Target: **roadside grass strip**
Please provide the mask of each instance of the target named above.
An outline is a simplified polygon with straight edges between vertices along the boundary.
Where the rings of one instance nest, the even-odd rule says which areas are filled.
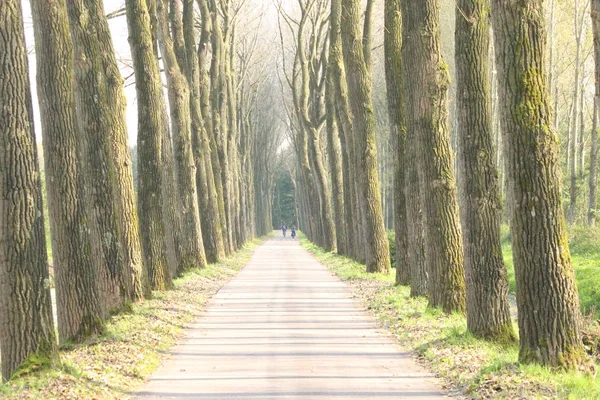
[[[230,257],[202,269],[193,269],[174,281],[174,289],[162,292],[154,292],[152,298],[132,305],[131,311],[113,316],[108,322],[103,335],[90,338],[82,344],[62,346],[60,352],[60,365],[36,371],[34,367],[0,386],[0,398],[11,399],[121,399],[134,395],[136,389],[143,384],[158,367],[162,358],[169,354],[169,349],[181,338],[185,328],[200,317],[208,300],[223,286],[248,262],[256,248],[265,241],[264,238],[251,241]]]
[[[348,284],[354,294],[377,319],[381,325],[395,336],[402,347],[413,350],[416,358],[443,380],[444,388],[452,395],[481,399],[600,399],[600,377],[577,371],[566,372],[535,365],[522,365],[518,363],[518,344],[500,345],[473,337],[466,329],[466,317],[460,314],[447,315],[436,309],[428,308],[426,298],[410,298],[410,288],[405,286],[394,286],[394,268],[387,274],[370,274],[365,272],[365,266],[345,257],[326,252],[306,239],[302,239],[301,243],[315,258]],[[586,331],[597,328],[597,322],[587,320]],[[597,371],[600,365],[594,364]],[[581,274],[577,273],[578,281]]]

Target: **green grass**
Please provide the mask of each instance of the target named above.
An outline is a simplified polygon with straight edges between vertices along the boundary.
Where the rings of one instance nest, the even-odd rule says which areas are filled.
[[[582,312],[586,315],[590,315],[596,320],[600,320],[600,228],[580,227],[572,227],[569,233],[569,245],[579,293]],[[514,267],[511,244],[507,226],[502,228],[502,248],[505,262],[507,267],[510,291],[515,294],[516,290]]]
[[[499,345],[476,338],[466,331],[466,318],[460,314],[446,315],[436,309],[428,308],[426,298],[410,298],[410,287],[393,286],[393,270],[387,275],[365,273],[365,266],[344,257],[326,252],[305,239],[301,243],[305,248],[349,285],[387,330],[396,336],[402,346],[415,351],[419,359],[443,380],[447,389],[458,392],[464,391],[470,396],[477,398],[531,399],[542,398],[585,399],[600,399],[600,379],[580,372],[562,372],[535,365],[521,365],[517,363],[519,345]]]
[[[17,377],[6,384],[0,385],[0,398],[13,399],[38,398],[107,399],[119,399],[133,395],[135,391],[159,365],[160,361],[181,336],[185,327],[198,318],[207,300],[245,265],[262,240],[256,239],[248,244],[240,251],[216,264],[211,264],[207,268],[192,270],[174,281],[175,289],[163,292],[154,292],[153,298],[132,305],[131,312],[119,314],[111,318],[103,335],[90,338],[83,344],[63,346],[60,352],[60,365]]]

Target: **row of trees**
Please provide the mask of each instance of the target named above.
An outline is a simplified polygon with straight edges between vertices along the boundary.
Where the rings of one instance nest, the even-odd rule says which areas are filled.
[[[412,296],[427,296],[430,306],[467,313],[468,330],[478,336],[501,341],[516,340],[509,313],[507,277],[500,244],[500,224],[502,216],[501,181],[498,172],[497,141],[502,144],[508,212],[512,235],[519,315],[520,361],[572,367],[584,361],[579,304],[569,252],[561,191],[559,145],[549,87],[545,10],[540,0],[517,2],[478,0],[456,1],[455,38],[456,101],[455,108],[455,161],[450,127],[448,93],[450,86],[449,67],[443,57],[439,0],[417,2],[386,0],[383,32],[388,114],[393,153],[393,193],[397,284],[410,285]],[[368,1],[364,13],[358,0],[299,0],[295,11],[279,5],[284,74],[281,85],[287,90],[289,128],[296,157],[297,202],[302,229],[319,245],[366,263],[368,272],[386,272],[390,266],[383,216],[375,134],[375,114],[372,104],[371,62],[373,1]],[[597,149],[597,134],[592,141],[592,160]],[[494,129],[494,111],[498,115],[499,129]],[[501,141],[493,135],[502,132]]]
[[[258,94],[277,89],[256,59],[257,34],[237,37],[244,2],[205,0],[127,0],[121,13],[126,14],[138,102],[137,171],[137,195],[134,188],[131,154],[128,146],[123,85],[102,0],[31,0],[36,55],[38,95],[41,116],[46,183],[53,256],[59,343],[76,342],[102,331],[109,314],[127,309],[130,303],[172,286],[172,279],[190,268],[200,268],[234,252],[250,238],[270,232],[270,207],[263,204],[271,191],[273,172],[266,171],[265,148],[278,148],[281,139],[264,133],[266,107],[255,106]],[[9,0],[0,2],[0,293],[0,347],[2,351],[2,377],[7,381],[20,365],[29,362],[56,363],[57,345],[53,323],[40,177],[36,147],[21,0]]]

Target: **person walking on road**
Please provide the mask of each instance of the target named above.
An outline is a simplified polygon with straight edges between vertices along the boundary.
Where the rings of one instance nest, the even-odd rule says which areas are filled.
[[[282,234],[285,239],[286,235],[287,227],[285,223],[283,223],[281,228],[282,230]]]

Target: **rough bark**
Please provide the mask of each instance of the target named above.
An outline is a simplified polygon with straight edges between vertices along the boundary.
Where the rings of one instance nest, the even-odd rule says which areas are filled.
[[[50,364],[58,360],[53,324],[50,291],[48,285],[48,267],[43,214],[41,182],[36,150],[25,38],[20,0],[4,0],[0,4],[0,91],[2,102],[0,109],[0,291],[0,337],[2,378],[7,381],[19,367],[29,361]]]
[[[166,289],[172,285],[167,256],[167,234],[163,213],[164,196],[163,147],[165,131],[168,131],[168,123],[165,118],[166,108],[157,61],[154,55],[154,48],[149,11],[145,0],[126,0],[126,10],[130,45],[133,58],[138,106],[138,174],[138,206],[140,221],[140,232],[145,264],[148,269],[148,278],[153,289]]]
[[[373,113],[371,97],[371,84],[367,66],[364,57],[360,29],[360,0],[342,0],[341,34],[344,63],[347,73],[346,78],[348,87],[351,94],[349,101],[352,112],[354,132],[358,154],[360,174],[359,184],[363,199],[361,206],[363,210],[365,224],[366,258],[367,272],[384,272],[389,270],[390,266],[389,244],[383,221],[377,169],[377,153],[375,139],[375,121]]]
[[[502,209],[492,130],[491,102],[489,68],[490,17],[489,12],[490,5],[488,0],[457,0],[455,45],[457,80],[457,100],[458,170],[461,192],[461,211],[467,298],[467,329],[476,336],[502,341],[515,340],[509,308],[507,272],[502,257],[500,226]]]
[[[347,89],[340,32],[341,14],[341,0],[332,0],[329,20],[330,26],[330,50],[328,63],[332,76],[335,106],[335,113],[342,153],[345,216],[346,222],[347,254],[356,259],[360,259],[362,254],[360,242],[355,192],[355,171],[354,154],[352,142],[352,124],[347,95]]]
[[[458,215],[457,191],[454,175],[453,155],[450,143],[450,136],[448,128],[448,113],[447,94],[449,83],[448,68],[441,55],[438,1],[426,0],[422,2],[402,3],[403,43],[404,76],[408,91],[407,98],[411,99],[407,107],[407,130],[413,131],[417,141],[420,190],[424,207],[423,216],[425,243],[425,258],[428,275],[428,295],[430,307],[440,307],[447,312],[465,309],[465,290],[462,241]]]
[[[579,301],[574,278],[561,199],[558,138],[552,125],[552,113],[546,79],[546,58],[545,19],[541,0],[514,2],[492,0],[492,12],[497,66],[499,75],[502,116],[503,146],[506,162],[511,205],[510,209],[511,231],[516,279],[520,346],[519,361],[525,363],[539,363],[552,366],[574,367],[580,363],[584,355],[581,338]]]
[[[197,52],[194,25],[193,0],[185,0],[183,6],[183,30],[187,55],[186,59],[188,64],[185,69],[190,89],[190,100],[192,127],[193,148],[197,171],[196,177],[200,207],[201,224],[205,250],[208,262],[216,262],[224,256],[223,237],[220,221],[218,197],[215,184],[212,162],[210,155],[211,151],[210,144],[202,116],[200,100],[200,67]]]
[[[99,290],[95,276],[99,264],[92,252],[90,226],[86,207],[84,163],[79,154],[79,140],[75,110],[73,50],[65,1],[59,1],[53,6],[46,0],[31,1],[36,45],[38,93],[42,126],[45,168],[55,276],[59,335],[61,342],[84,339],[87,335],[102,332],[103,321]]]
[[[329,64],[327,74],[326,100],[327,114],[327,142],[329,165],[329,172],[331,176],[331,180],[332,194],[335,222],[337,252],[340,254],[347,254],[346,227],[346,220],[344,204],[344,187],[342,167],[342,152],[338,134],[338,128],[335,116],[335,88],[333,80],[333,74]]]
[[[174,48],[173,41],[169,35],[168,16],[165,0],[157,0],[158,35],[161,52],[165,65],[167,80],[170,111],[171,128],[174,145],[174,157],[177,173],[179,195],[181,202],[179,211],[181,215],[182,229],[178,274],[189,268],[206,266],[206,259],[200,222],[198,197],[196,182],[196,166],[192,152],[191,122],[190,113],[190,94],[187,81],[181,70]]]
[[[591,5],[591,12],[593,36],[594,54],[595,68],[594,72],[595,84],[593,124],[591,135],[590,154],[590,168],[588,186],[589,186],[587,220],[588,224],[592,226],[596,224],[597,205],[596,195],[597,189],[598,137],[598,115],[600,104],[600,0],[592,0]]]
[[[208,0],[198,0],[202,24],[202,30],[198,50],[199,80],[201,110],[204,123],[204,129],[207,134],[210,147],[210,153],[213,177],[217,195],[223,247],[225,254],[229,254],[230,250],[228,242],[227,225],[225,210],[225,205],[222,175],[222,167],[217,148],[215,133],[213,127],[213,110],[211,104],[211,82],[209,74],[212,64],[212,58],[210,52],[212,45],[212,20],[208,4]],[[207,173],[211,172],[207,167]]]
[[[396,284],[409,285],[411,280],[411,273],[408,258],[408,224],[414,222],[407,219],[406,200],[405,196],[406,140],[405,104],[402,74],[402,24],[399,0],[385,0],[385,9],[384,47],[385,55],[385,71],[389,114],[394,153],[393,162],[394,219],[395,231],[396,273]]]
[[[90,200],[92,222],[96,225],[94,242],[100,243],[104,262],[99,272],[99,280],[104,297],[106,311],[121,307],[143,295],[143,270],[138,231],[138,222],[134,204],[134,193],[130,151],[127,145],[127,133],[123,81],[119,71],[109,29],[100,0],[76,0],[67,2],[75,61],[75,95],[78,126],[86,153],[86,175],[91,183],[88,196]]]

